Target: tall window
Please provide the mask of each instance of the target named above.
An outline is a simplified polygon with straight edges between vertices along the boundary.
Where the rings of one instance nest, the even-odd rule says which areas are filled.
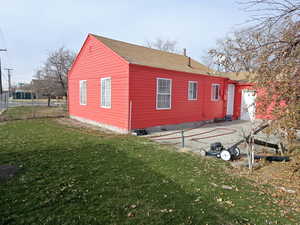
[[[157,78],[157,97],[156,108],[159,109],[171,109],[171,97],[172,81],[171,79],[159,78]]]
[[[212,100],[214,101],[218,101],[220,98],[220,84],[212,84]]]
[[[87,103],[87,81],[85,80],[80,80],[79,87],[80,85],[80,105],[86,105]]]
[[[107,78],[101,78],[101,107],[106,108],[111,108],[111,78],[109,77]]]
[[[191,100],[197,100],[197,92],[198,82],[196,81],[189,81],[188,84],[188,99]]]

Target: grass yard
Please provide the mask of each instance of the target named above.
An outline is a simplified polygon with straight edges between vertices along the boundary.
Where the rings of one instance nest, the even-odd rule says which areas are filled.
[[[56,225],[69,224],[122,224],[226,224],[300,224],[300,216],[291,212],[287,214],[273,203],[270,195],[266,195],[258,188],[252,186],[248,180],[227,175],[224,171],[225,164],[216,160],[205,160],[193,155],[185,153],[179,153],[142,138],[123,135],[107,135],[98,131],[92,131],[82,128],[76,128],[60,124],[55,119],[41,119],[39,120],[28,120],[0,123],[0,165],[6,164],[15,165],[21,168],[16,176],[8,180],[0,180],[0,224],[52,224]],[[224,189],[223,185],[231,186],[231,190]]]

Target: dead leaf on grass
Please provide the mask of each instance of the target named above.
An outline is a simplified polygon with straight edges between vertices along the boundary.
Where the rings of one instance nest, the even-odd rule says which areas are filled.
[[[136,215],[134,213],[130,212],[126,215],[129,217],[134,217]]]

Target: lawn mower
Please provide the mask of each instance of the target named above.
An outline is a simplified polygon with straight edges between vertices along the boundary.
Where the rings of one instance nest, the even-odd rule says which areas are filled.
[[[250,139],[250,135],[246,137],[246,138],[239,141],[230,147],[226,149],[225,149],[223,145],[219,142],[212,143],[210,147],[210,151],[206,151],[205,154],[207,156],[213,156],[219,158],[220,158],[225,161],[233,160],[239,158],[240,156],[240,149],[237,147],[241,144],[245,142],[249,143]],[[255,155],[254,158],[257,159],[265,159],[268,161],[280,161],[278,162],[284,161],[288,161],[290,160],[288,156],[267,156]],[[271,143],[256,139],[253,139],[253,143],[257,145],[258,145],[275,149],[275,152],[278,153],[279,147],[279,145]],[[262,126],[254,131],[254,135],[258,133],[270,125],[267,124]]]
[[[220,158],[225,161],[233,160],[238,158],[240,155],[240,150],[237,145],[236,147],[235,145],[227,149],[219,142],[214,142],[216,143],[212,143],[210,147],[210,151],[207,151],[206,154],[208,156],[214,156],[218,158]]]

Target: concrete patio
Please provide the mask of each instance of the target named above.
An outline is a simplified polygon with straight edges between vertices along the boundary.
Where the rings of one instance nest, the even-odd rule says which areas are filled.
[[[209,151],[211,143],[217,142],[221,142],[226,149],[242,139],[250,133],[251,127],[251,121],[234,120],[236,121],[230,121],[206,124],[198,128],[184,129],[184,148],[192,152],[201,154],[202,150]],[[175,146],[178,148],[182,148],[182,130],[173,130],[171,131],[166,131],[153,133],[146,136],[152,140],[162,144],[170,144]],[[256,138],[276,144],[278,144],[279,140],[277,137],[260,132],[260,133],[256,135]],[[246,153],[245,145],[241,144],[239,147],[242,153]],[[255,121],[254,127],[257,127],[262,121]]]

